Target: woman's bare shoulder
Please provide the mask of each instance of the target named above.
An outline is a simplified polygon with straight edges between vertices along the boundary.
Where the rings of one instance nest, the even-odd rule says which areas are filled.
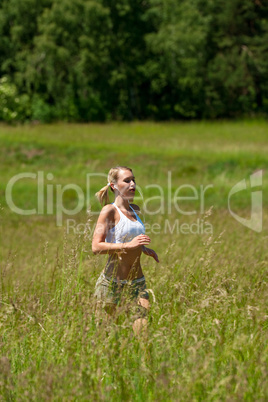
[[[101,216],[105,218],[114,218],[116,210],[115,209],[113,205],[112,204],[109,204],[105,205],[102,209],[100,213],[100,217]]]

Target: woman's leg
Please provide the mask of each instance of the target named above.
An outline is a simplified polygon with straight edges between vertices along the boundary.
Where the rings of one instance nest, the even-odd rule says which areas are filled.
[[[136,319],[135,320],[132,327],[135,334],[135,335],[139,335],[142,333],[147,335],[146,331],[147,329],[148,322],[147,318],[145,318],[150,307],[150,304],[148,299],[143,298],[139,298],[138,300],[138,304],[140,313],[140,317]]]
[[[99,318],[103,318],[103,312],[107,313],[110,316],[114,315],[116,308],[116,295],[117,287],[113,283],[108,280],[101,274],[96,284],[94,296],[95,296],[95,315]]]

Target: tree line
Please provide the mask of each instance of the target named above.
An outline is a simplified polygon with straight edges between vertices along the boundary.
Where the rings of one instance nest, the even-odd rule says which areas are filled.
[[[55,120],[78,121],[99,121],[145,119],[165,120],[172,119],[228,118],[268,113],[268,2],[263,0],[61,0],[0,0],[0,120],[11,121],[37,120],[47,122]]]

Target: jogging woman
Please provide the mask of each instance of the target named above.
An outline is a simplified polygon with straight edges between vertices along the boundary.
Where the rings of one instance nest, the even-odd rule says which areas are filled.
[[[152,257],[159,263],[158,257],[155,251],[147,247],[151,240],[145,233],[145,227],[138,215],[140,210],[138,206],[132,203],[135,195],[136,182],[131,168],[123,166],[118,166],[109,171],[107,185],[100,190],[96,195],[101,204],[105,205],[102,209],[97,222],[93,237],[92,246],[92,250],[94,254],[110,254],[105,267],[96,283],[95,294],[98,303],[102,303],[107,313],[113,313],[117,305],[124,300],[130,299],[135,302],[136,307],[136,314],[133,329],[136,334],[147,324],[146,315],[149,308],[149,295],[146,289],[146,284],[144,275],[141,268],[140,259],[142,252],[147,255]],[[116,197],[114,203],[110,204],[108,195],[109,187]]]

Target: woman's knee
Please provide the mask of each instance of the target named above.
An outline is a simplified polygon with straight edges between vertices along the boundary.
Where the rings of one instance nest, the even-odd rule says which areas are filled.
[[[147,317],[150,305],[149,301],[143,298],[139,298],[135,305],[133,306],[132,311],[133,316],[134,320],[141,319],[146,319]]]
[[[144,298],[139,298],[138,302],[138,306],[139,305],[148,310],[149,310],[150,306],[150,304],[149,300],[148,300]]]
[[[135,334],[138,335],[142,332],[147,330],[148,323],[147,319],[143,318],[139,318],[135,320],[132,327]]]

